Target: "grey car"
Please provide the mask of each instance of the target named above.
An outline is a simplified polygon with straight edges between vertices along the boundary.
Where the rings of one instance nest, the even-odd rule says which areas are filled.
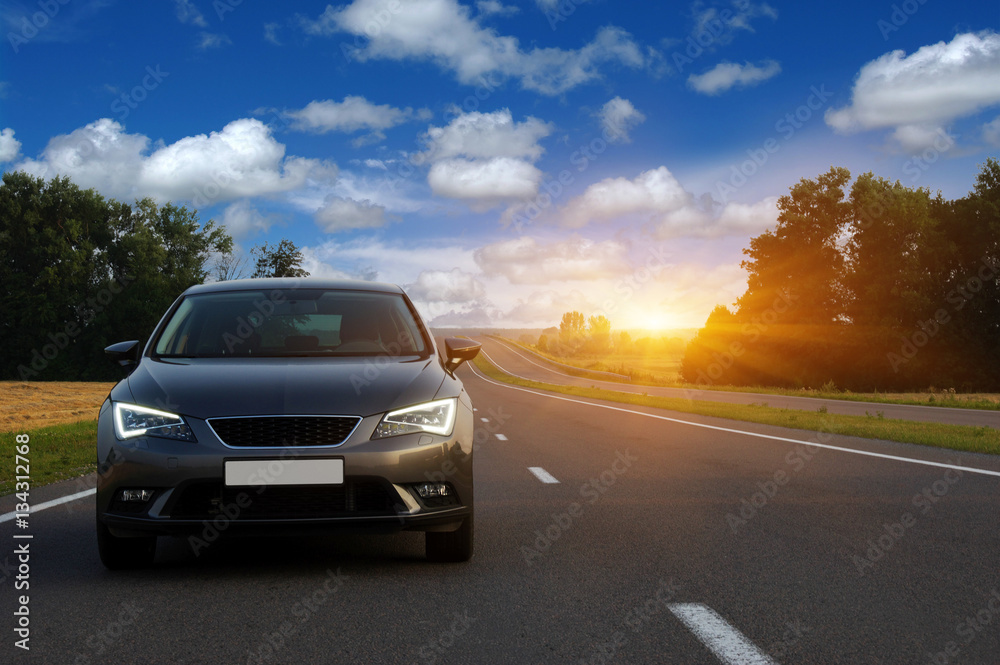
[[[228,535],[276,535],[339,529],[355,532],[390,533],[405,530],[425,531],[427,557],[434,561],[467,561],[473,553],[473,407],[455,369],[478,353],[479,344],[462,338],[447,338],[441,352],[406,294],[397,286],[376,283],[287,278],[240,280],[195,286],[182,293],[165,314],[143,348],[137,340],[111,345],[105,352],[130,372],[113,388],[100,411],[98,427],[97,537],[102,562],[111,569],[148,565],[153,562],[157,535],[184,536],[196,554]]]

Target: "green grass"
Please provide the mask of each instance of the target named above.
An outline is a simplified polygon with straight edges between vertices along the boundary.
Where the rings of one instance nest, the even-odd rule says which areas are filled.
[[[599,377],[586,373],[587,369],[631,375],[630,385],[763,394],[876,403],[976,409],[981,410],[1000,410],[1000,395],[987,393],[979,394],[963,394],[945,390],[930,390],[926,392],[904,393],[859,393],[838,390],[833,386],[822,386],[815,388],[794,389],[765,386],[705,385],[688,384],[681,381],[678,373],[683,353],[677,356],[611,355],[601,357],[589,356],[566,358],[542,352],[511,339],[497,338],[529,352],[556,362],[576,367],[584,371],[576,372],[570,370],[565,373],[581,377],[618,382],[612,378]]]
[[[53,426],[22,432],[0,433],[0,496],[15,492],[15,476],[20,474],[15,474],[15,437],[19,434],[27,434],[29,438],[30,483],[32,488],[83,475],[96,470],[96,453],[97,423],[93,420]]]
[[[867,416],[854,416],[807,411],[774,408],[763,405],[742,405],[622,393],[610,390],[556,385],[519,379],[502,372],[479,355],[474,361],[478,369],[493,379],[520,386],[581,397],[604,400],[633,405],[659,408],[679,412],[769,425],[866,438],[911,443],[956,450],[994,454],[1000,454],[1000,431],[989,427],[972,427],[885,419],[878,413]]]

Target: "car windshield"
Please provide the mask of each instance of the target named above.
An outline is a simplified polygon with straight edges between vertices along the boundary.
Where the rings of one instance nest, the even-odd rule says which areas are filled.
[[[154,345],[154,355],[161,357],[235,357],[330,356],[389,356],[426,355],[428,347],[417,320],[400,294],[318,289],[284,290],[238,291],[190,295],[184,298],[164,326]]]

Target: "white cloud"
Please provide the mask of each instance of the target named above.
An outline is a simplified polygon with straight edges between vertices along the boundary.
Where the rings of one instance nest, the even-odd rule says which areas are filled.
[[[632,181],[622,177],[606,179],[589,186],[583,194],[569,201],[559,214],[564,226],[579,228],[591,222],[613,220],[632,214],[657,215],[673,212],[691,204],[693,199],[665,166],[642,173]]]
[[[715,238],[734,235],[754,236],[775,225],[778,219],[777,197],[769,197],[756,203],[748,204],[733,202],[727,203],[717,215],[690,206],[663,216],[655,226],[655,235],[661,239],[681,237],[696,237]]]
[[[332,266],[325,260],[324,252],[320,249],[309,247],[301,247],[302,259],[301,268],[308,272],[310,277],[330,279],[366,279],[370,278],[375,279],[377,275],[362,274],[361,272],[350,272],[339,269]]]
[[[651,224],[654,235],[660,239],[683,237],[720,237],[732,235],[754,235],[775,224],[777,213],[777,199],[772,197],[753,204],[729,203],[720,210],[713,210],[710,204],[699,201],[681,185],[664,165],[642,173],[632,180],[623,177],[609,178],[591,185],[579,196],[572,199],[556,213],[562,227],[579,228],[591,223],[620,221],[638,217],[639,221]]]
[[[709,95],[716,95],[735,87],[751,87],[777,75],[781,70],[780,66],[775,60],[763,61],[760,66],[747,63],[743,65],[727,62],[720,63],[710,70],[700,75],[691,75],[688,79],[688,85],[698,92]]]
[[[15,131],[10,128],[5,128],[0,133],[0,163],[10,162],[16,159],[20,153],[21,143],[14,138]]]
[[[548,95],[557,95],[583,84],[600,79],[599,66],[609,63],[619,64],[635,69],[651,66],[660,66],[659,54],[648,48],[645,53],[625,30],[610,25],[600,29],[592,42],[577,50],[565,50],[557,48],[536,48],[525,54],[513,71],[504,73],[519,76],[523,88]]]
[[[923,151],[932,146],[937,145],[948,147],[954,145],[955,139],[940,126],[922,125],[905,125],[898,127],[892,132],[891,137],[905,153],[915,154]]]
[[[713,42],[721,45],[731,43],[733,32],[739,30],[754,31],[750,20],[760,16],[766,16],[772,19],[777,19],[778,14],[776,10],[766,3],[755,5],[749,2],[743,1],[732,3],[736,10],[729,8],[721,10],[714,7],[707,7],[699,11],[695,16],[695,26],[693,32],[695,36],[709,35]],[[701,3],[696,3],[695,8],[699,7]]]
[[[352,229],[369,228],[377,228],[385,225],[387,220],[384,207],[374,204],[369,200],[360,201],[331,195],[326,198],[323,205],[314,215],[315,222],[328,233]]]
[[[534,166],[521,160],[500,157],[488,160],[451,159],[433,164],[428,175],[428,183],[435,194],[443,197],[467,201],[475,210],[484,210],[509,199],[528,199],[536,194],[543,174]]]
[[[544,150],[537,142],[551,133],[552,125],[530,116],[521,123],[515,122],[509,109],[502,109],[491,113],[470,112],[458,115],[445,127],[430,127],[423,138],[427,146],[424,157],[433,160],[441,160],[461,156],[476,158],[511,157],[534,161],[541,157]]]
[[[464,310],[458,310],[452,309],[447,312],[439,314],[435,314],[436,307],[422,307],[417,303],[418,308],[430,327],[437,328],[488,328],[494,326],[499,312],[488,307],[477,306]]]
[[[181,23],[187,23],[204,28],[209,26],[200,10],[189,0],[175,0],[175,12],[178,19]]]
[[[343,241],[332,239],[310,249],[310,254],[316,261],[328,264],[331,270],[341,270],[344,274],[363,275],[367,279],[399,284],[412,283],[417,275],[434,265],[437,270],[449,270],[457,268],[471,275],[479,272],[471,251],[462,247],[438,242],[421,244],[410,241],[388,242],[382,239],[368,237]]]
[[[277,35],[279,27],[280,27],[278,23],[266,23],[264,26],[264,39],[273,44],[279,46],[281,45]]]
[[[486,275],[503,275],[511,284],[543,284],[555,281],[600,280],[625,274],[630,270],[628,258],[628,245],[619,241],[594,241],[574,235],[566,239],[542,245],[535,238],[524,236],[513,240],[497,242],[480,248],[474,254],[476,262]]]
[[[198,48],[204,50],[232,45],[232,41],[227,35],[205,32],[200,32],[199,39]]]
[[[580,84],[599,79],[601,65],[618,64],[639,69],[647,65],[646,56],[627,32],[613,27],[602,28],[593,41],[579,49],[540,48],[524,51],[515,37],[499,35],[495,30],[483,27],[472,17],[470,8],[452,0],[412,0],[389,7],[381,0],[356,0],[349,5],[337,8],[329,6],[317,20],[302,19],[302,27],[308,34],[323,35],[346,32],[366,39],[365,46],[352,52],[352,58],[363,61],[370,59],[402,60],[406,59],[429,60],[443,68],[454,72],[460,82],[467,84],[481,84],[484,77],[493,73],[520,79],[523,88],[549,95],[560,94]]]
[[[103,118],[65,135],[52,138],[38,159],[25,159],[17,168],[42,177],[66,175],[83,188],[93,187],[105,195],[123,198],[150,196],[159,200],[192,201],[199,207],[220,201],[268,195],[295,190],[311,182],[333,182],[337,172],[335,165],[319,160],[285,156],[285,146],[274,139],[266,125],[257,119],[240,119],[227,124],[221,131],[186,137],[166,146],[159,142],[151,148],[150,138],[140,134],[128,134],[119,122]]]
[[[478,11],[481,16],[493,16],[493,15],[506,17],[515,15],[521,11],[517,6],[509,5],[504,5],[500,2],[496,0],[479,0],[476,4]]]
[[[1000,104],[1000,34],[990,31],[983,32],[958,34],[950,43],[941,42],[922,47],[907,57],[902,50],[889,52],[863,66],[857,76],[853,87],[851,104],[841,109],[829,109],[824,116],[827,124],[839,132],[846,133],[891,127],[895,128],[894,139],[910,152],[928,148],[934,136],[953,120],[974,114],[986,108]]]
[[[274,216],[263,214],[251,205],[249,201],[244,199],[231,204],[223,211],[221,223],[233,237],[239,239],[260,232],[265,232],[278,221]]]
[[[617,96],[605,103],[598,115],[601,121],[605,136],[610,137],[611,142],[630,142],[629,131],[646,120],[646,116],[637,110],[629,100]]]
[[[549,124],[531,117],[520,123],[515,123],[509,110],[504,109],[491,113],[468,113],[457,116],[445,128],[431,126],[423,138],[427,150],[419,156],[432,164],[428,174],[428,184],[436,195],[464,201],[477,210],[483,210],[503,202],[528,199],[536,195],[543,175],[533,164],[545,151],[537,142],[552,132]]]
[[[389,170],[372,171],[364,168],[361,173],[345,169],[339,171],[335,182],[322,183],[317,186],[297,190],[288,195],[288,200],[299,209],[311,215],[324,206],[327,197],[331,195],[356,201],[369,201],[391,213],[416,213],[434,205],[434,201],[426,194],[426,188],[416,178],[408,180],[397,177],[395,167],[391,164],[386,164]]]
[[[547,327],[557,325],[563,313],[573,311],[577,311],[589,313],[599,309],[580,290],[573,290],[567,293],[562,293],[552,290],[534,291],[528,295],[517,300],[516,304],[505,313],[503,318],[510,323],[536,327]]]
[[[377,140],[384,139],[383,131],[416,118],[426,119],[429,115],[429,111],[425,110],[414,112],[412,108],[398,109],[387,104],[377,105],[360,96],[347,95],[341,103],[331,100],[313,101],[301,110],[285,111],[284,115],[292,119],[292,129],[317,133],[324,133],[335,131],[350,133],[362,130],[371,130],[371,138]]]
[[[983,126],[982,131],[983,137],[986,142],[993,147],[1000,148],[1000,115],[996,118]]]
[[[485,286],[475,276],[458,268],[454,268],[450,271],[434,270],[426,270],[421,272],[414,283],[407,285],[406,290],[411,298],[430,303],[450,303],[457,304],[477,301],[485,297]]]

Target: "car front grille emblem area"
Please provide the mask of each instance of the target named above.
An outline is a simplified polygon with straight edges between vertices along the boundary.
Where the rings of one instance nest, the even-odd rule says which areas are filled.
[[[226,446],[238,448],[332,447],[340,445],[351,435],[362,419],[356,416],[254,416],[252,417],[230,417],[209,419],[208,423],[219,438]]]

